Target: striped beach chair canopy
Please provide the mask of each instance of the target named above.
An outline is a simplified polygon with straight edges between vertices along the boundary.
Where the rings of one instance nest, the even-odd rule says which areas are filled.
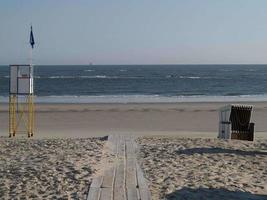
[[[219,138],[232,139],[234,139],[253,140],[254,128],[254,124],[250,122],[251,120],[251,116],[253,108],[253,106],[251,105],[235,104],[231,104],[226,106],[225,106],[220,109],[219,118]]]

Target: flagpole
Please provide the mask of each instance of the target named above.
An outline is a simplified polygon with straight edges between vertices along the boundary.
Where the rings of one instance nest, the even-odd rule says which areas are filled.
[[[35,42],[34,43],[34,38],[33,34],[32,25],[31,26],[30,39],[29,43],[30,41],[30,69],[32,77],[33,78],[32,83],[33,85],[33,79],[34,81],[33,75],[34,75],[33,60],[33,50]]]
[[[30,41],[30,76],[30,90],[31,90],[27,100],[28,104],[28,110],[29,114],[28,119],[28,137],[32,137],[33,136],[34,128],[34,98],[33,100],[34,92],[34,75],[33,58],[33,50],[35,42],[34,43],[34,38],[33,33],[32,26],[31,24]]]
[[[34,65],[33,64],[33,59],[32,61],[33,57],[32,59],[33,55],[33,51],[31,47],[30,48],[30,60],[29,58],[30,66]]]
[[[32,84],[35,84],[33,83],[34,81],[34,74],[33,59],[33,49],[34,48],[30,47],[30,69],[33,80],[32,78]]]

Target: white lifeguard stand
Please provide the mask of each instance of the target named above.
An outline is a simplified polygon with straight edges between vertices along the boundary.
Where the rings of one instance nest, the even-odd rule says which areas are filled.
[[[33,36],[32,27],[31,25],[30,39],[30,43],[31,47],[30,52],[30,65],[22,64],[10,65],[10,69],[9,100],[9,137],[16,136],[17,133],[27,133],[28,137],[32,137],[34,132],[34,89],[33,72],[32,55],[32,51],[35,43]]]
[[[34,113],[33,90],[33,65],[10,65],[10,85],[9,108],[9,137],[15,136],[18,133],[27,133],[29,138],[33,136],[34,120]]]

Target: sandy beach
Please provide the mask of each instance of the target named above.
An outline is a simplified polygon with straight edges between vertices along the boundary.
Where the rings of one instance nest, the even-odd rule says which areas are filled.
[[[267,140],[259,140],[252,142],[234,140],[230,141],[216,139],[180,138],[148,137],[138,139],[140,146],[139,160],[147,178],[152,194],[153,200],[164,199],[170,200],[179,199],[225,199],[230,200],[238,199],[242,200],[255,199],[267,199],[267,170],[266,166],[267,160]]]
[[[0,104],[0,196],[10,200],[16,196],[22,198],[27,197],[37,199],[84,199],[93,177],[106,166],[100,163],[108,159],[103,159],[105,141],[95,138],[115,133],[121,134],[125,133],[140,137],[137,141],[140,145],[139,160],[141,166],[145,173],[152,195],[153,199],[215,199],[265,199],[267,194],[267,173],[266,169],[267,157],[267,126],[266,122],[267,116],[267,102],[252,103],[247,103],[255,106],[252,119],[256,126],[256,142],[216,140],[218,125],[218,109],[226,103],[192,103],[140,104],[36,104],[36,131],[33,139],[29,139],[20,135],[15,138],[8,138],[8,104]]]
[[[96,169],[102,157],[102,153],[104,142],[103,140],[95,138],[87,139],[20,139],[9,139],[0,137],[0,195],[1,199],[85,199],[87,194],[89,185],[91,184],[92,176],[96,173]]]
[[[218,125],[218,109],[227,103],[167,103],[163,104],[154,103],[150,104],[36,104],[36,120],[35,137],[81,137],[104,136],[113,133],[130,133],[136,135],[172,135],[188,137],[217,137]],[[267,137],[267,102],[246,102],[255,106],[252,116],[252,120],[255,124],[256,137]],[[8,136],[8,104],[0,104],[0,136]]]
[[[267,1],[232,0],[218,1],[207,0],[199,1],[55,1],[1,1],[0,2],[0,19],[1,25],[0,44],[0,200],[32,200],[78,200],[82,199],[91,200],[267,200],[267,38],[266,17]]]

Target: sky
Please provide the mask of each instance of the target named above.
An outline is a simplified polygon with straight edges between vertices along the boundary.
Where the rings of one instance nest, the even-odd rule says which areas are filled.
[[[261,0],[7,0],[0,0],[0,65],[19,63],[29,63],[29,43],[30,25],[32,24],[36,43],[33,53],[33,62],[38,65],[55,64],[78,64],[85,65],[90,63],[97,64],[267,64],[267,0]]]

